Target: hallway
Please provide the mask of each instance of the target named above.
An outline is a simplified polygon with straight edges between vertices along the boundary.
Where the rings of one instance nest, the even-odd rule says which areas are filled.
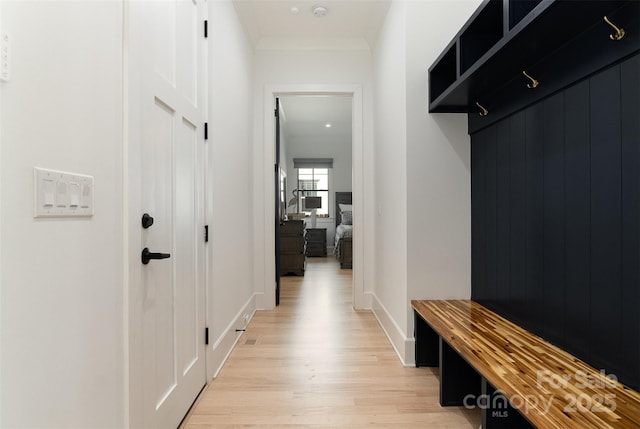
[[[438,382],[436,370],[421,368],[404,368],[372,313],[368,311],[356,312],[351,307],[351,270],[341,270],[332,256],[325,258],[308,258],[305,277],[282,277],[281,288],[281,305],[273,311],[258,311],[218,376],[207,388],[183,424],[182,429],[196,429],[230,427],[384,427],[393,428],[412,427],[474,429],[479,426],[479,413],[455,408],[441,408],[438,403]]]

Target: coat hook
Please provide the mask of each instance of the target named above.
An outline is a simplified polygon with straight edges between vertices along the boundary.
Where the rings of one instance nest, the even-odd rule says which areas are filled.
[[[531,82],[530,84],[527,84],[527,87],[531,89],[536,88],[539,84],[539,82],[524,71],[522,71],[523,75],[532,81]]]
[[[475,104],[482,110],[479,113],[480,116],[487,116],[489,112],[487,112],[489,111],[477,102]]]
[[[607,17],[608,16],[604,16],[604,21],[614,29],[616,33],[609,36],[611,40],[617,41],[621,40],[624,36],[625,32],[623,28],[619,28],[610,21]]]

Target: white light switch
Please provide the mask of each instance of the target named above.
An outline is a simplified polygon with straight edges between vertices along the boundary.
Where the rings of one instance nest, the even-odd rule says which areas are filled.
[[[43,186],[42,191],[43,193],[42,197],[43,201],[43,206],[48,207],[52,207],[55,202],[55,181],[47,179],[43,179]]]
[[[10,81],[10,63],[11,57],[10,40],[8,34],[2,34],[0,37],[0,80],[5,81]]]
[[[82,188],[81,205],[82,208],[87,208],[91,206],[92,206],[92,186],[88,184],[82,184]]]
[[[59,180],[56,183],[56,197],[57,207],[66,207],[67,205],[68,198],[67,193],[67,183],[63,181]]]
[[[78,183],[71,182],[68,186],[69,200],[69,205],[71,208],[75,208],[79,207],[80,203],[80,187]]]
[[[34,181],[35,185],[34,200],[34,217],[82,217],[93,216],[93,185],[94,181],[92,176],[39,168],[34,168]]]

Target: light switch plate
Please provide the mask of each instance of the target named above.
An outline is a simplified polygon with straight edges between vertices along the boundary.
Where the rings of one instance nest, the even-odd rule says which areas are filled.
[[[10,70],[11,56],[10,40],[8,34],[5,33],[0,35],[0,80],[5,81],[9,81],[11,76]]]
[[[88,217],[93,216],[94,197],[94,177],[80,174],[34,167],[34,218],[53,217]]]

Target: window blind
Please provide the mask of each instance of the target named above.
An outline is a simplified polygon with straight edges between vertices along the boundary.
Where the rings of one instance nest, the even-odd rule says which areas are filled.
[[[294,168],[333,168],[333,158],[293,158]]]

